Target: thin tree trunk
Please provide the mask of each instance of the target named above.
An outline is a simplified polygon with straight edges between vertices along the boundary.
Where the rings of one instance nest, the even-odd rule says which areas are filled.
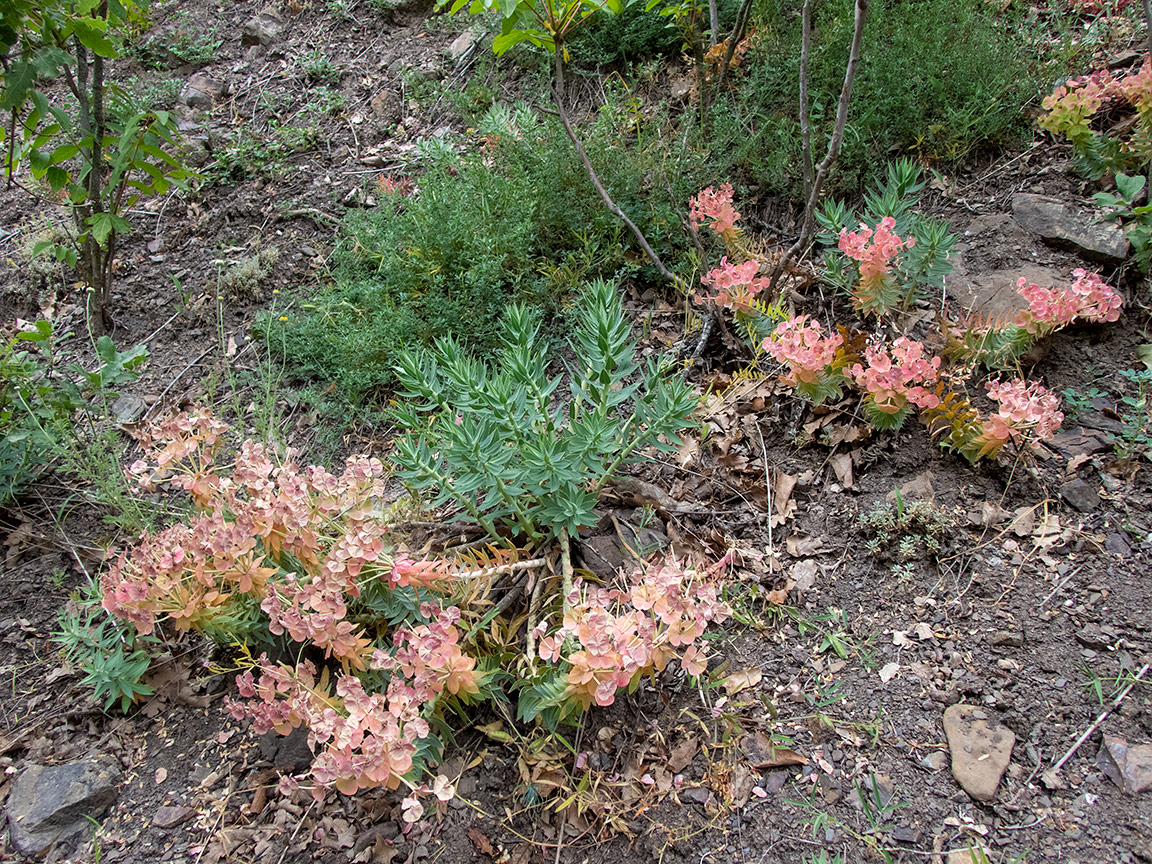
[[[742,0],[732,32],[727,41],[727,45],[718,76],[718,85],[722,85],[726,76],[737,46],[743,38],[751,12],[752,0]]]
[[[718,44],[719,26],[719,22],[717,0],[709,0],[709,10],[710,30],[709,43],[710,47],[714,47]]]
[[[102,201],[104,164],[103,153],[106,130],[104,72],[104,58],[94,53],[92,74],[91,101],[93,125],[93,138],[91,168],[88,187],[88,195],[92,213],[102,213],[104,209]],[[95,259],[92,275],[92,292],[89,307],[90,326],[93,334],[98,337],[106,332],[106,311],[115,241],[115,233],[111,232],[104,247],[93,241]]]
[[[811,149],[809,82],[809,60],[811,40],[811,0],[804,0],[802,14],[802,43],[801,47],[799,92],[800,104],[800,123],[802,147],[802,166],[805,202],[811,195],[813,169]]]
[[[871,0],[856,0],[853,37],[833,133],[826,155],[818,167],[806,202],[800,235],[778,263],[770,279],[774,287],[792,258],[807,245],[813,228],[814,216],[820,192],[829,172],[837,159],[842,142],[849,108],[854,80],[859,64],[863,32]]]
[[[555,81],[553,89],[553,95],[564,130],[576,150],[595,189],[608,210],[625,224],[634,236],[646,255],[663,277],[673,282],[677,281],[675,276],[663,263],[651,246],[640,229],[635,225],[614,201],[601,182],[573,126],[566,107],[566,92],[562,45],[557,45],[555,57]]]
[[[1152,63],[1152,0],[1144,0],[1143,4],[1146,21],[1147,43],[1149,54],[1149,62]]]

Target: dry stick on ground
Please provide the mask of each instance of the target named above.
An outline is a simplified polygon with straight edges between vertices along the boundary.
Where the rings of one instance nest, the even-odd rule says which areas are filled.
[[[783,255],[770,278],[771,284],[775,286],[792,258],[806,246],[811,235],[815,211],[821,190],[830,170],[838,157],[844,134],[854,81],[859,64],[863,33],[871,0],[856,0],[853,37],[842,90],[839,101],[833,134],[825,157],[817,168],[806,202],[800,234],[796,241]]]
[[[565,71],[563,58],[564,46],[557,44],[555,55],[555,80],[553,90],[553,95],[564,130],[577,152],[589,177],[602,201],[609,210],[628,227],[647,256],[663,277],[673,282],[677,282],[675,275],[666,267],[651,246],[642,232],[613,200],[602,184],[572,124],[566,105]]]
[[[562,597],[563,611],[566,618],[570,610],[570,603],[569,596],[573,589],[573,569],[571,561],[570,542],[567,528],[562,528],[560,532],[560,545],[562,572]]]
[[[498,565],[487,568],[478,569],[457,574],[457,578],[464,579],[483,578],[494,575],[516,572],[542,566],[547,563],[547,558],[536,558],[530,560]]]
[[[1151,664],[1145,663],[1138,673],[1122,692],[1117,696],[1109,707],[1104,710],[1064,755],[1045,774],[1054,774],[1074,755],[1079,748],[1093,733],[1101,724],[1121,703],[1149,669]]]

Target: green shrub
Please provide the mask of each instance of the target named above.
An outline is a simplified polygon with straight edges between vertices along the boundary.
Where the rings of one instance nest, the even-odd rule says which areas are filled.
[[[448,334],[485,354],[498,346],[497,325],[509,302],[522,301],[547,314],[557,311],[566,296],[594,277],[615,278],[627,272],[642,280],[648,277],[647,263],[623,245],[631,239],[600,201],[557,122],[542,121],[526,108],[511,109],[498,103],[478,123],[484,143],[479,151],[460,156],[441,138],[424,145],[425,167],[413,190],[374,191],[379,206],[350,214],[344,224],[332,284],[282,315],[269,315],[261,326],[301,376],[323,383],[356,405],[394,382],[395,359],[401,350],[425,346]],[[607,109],[588,132],[589,151],[605,184],[662,255],[683,247],[682,232],[663,181],[651,172],[660,161],[637,155],[618,128],[628,117]]]
[[[571,61],[580,66],[599,67],[651,59],[659,56],[674,55],[681,50],[683,43],[681,35],[668,19],[660,17],[655,11],[646,11],[647,0],[630,0],[618,15],[599,14],[574,34],[568,45]]]
[[[1021,25],[981,0],[874,0],[864,37],[863,51],[838,169],[832,183],[842,192],[858,192],[880,178],[893,152],[913,154],[927,161],[954,163],[977,152],[1007,146],[1030,130],[1021,108],[1046,89],[1051,77],[1039,48],[1033,45]],[[713,112],[715,151],[729,154],[734,170],[769,192],[797,193],[800,181],[798,105],[800,20],[792,7],[774,1],[761,10],[757,38],[743,64],[744,80],[737,93],[718,99]],[[814,155],[822,156],[840,93],[852,30],[852,0],[832,0],[816,4],[810,65]]]

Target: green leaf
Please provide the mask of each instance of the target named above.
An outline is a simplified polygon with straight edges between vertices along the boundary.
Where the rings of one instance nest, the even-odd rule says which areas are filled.
[[[1145,177],[1138,175],[1134,176],[1118,173],[1115,178],[1118,191],[1125,201],[1130,203],[1138,196],[1144,187],[1146,181]]]
[[[3,94],[0,98],[0,110],[9,110],[19,107],[23,103],[34,86],[36,81],[36,75],[31,63],[24,61],[15,63],[3,77]]]
[[[84,46],[98,55],[107,58],[114,58],[119,55],[116,46],[104,36],[107,30],[107,22],[94,18],[74,18],[72,22],[73,33]]]
[[[86,221],[93,235],[99,245],[104,246],[112,233],[124,234],[130,233],[132,228],[131,223],[119,216],[107,212],[95,214]]]
[[[1142,363],[1150,370],[1152,370],[1152,343],[1146,343],[1137,347],[1137,356]]]

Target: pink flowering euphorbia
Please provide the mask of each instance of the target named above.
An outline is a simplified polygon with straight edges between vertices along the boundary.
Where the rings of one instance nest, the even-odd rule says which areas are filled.
[[[914,246],[916,241],[913,237],[901,238],[894,232],[895,220],[891,217],[885,217],[873,228],[862,222],[858,231],[850,232],[845,228],[840,233],[838,246],[848,257],[858,262],[860,280],[854,292],[854,304],[866,314],[884,314],[906,299],[906,291],[899,285],[894,261],[899,253]]]
[[[890,347],[875,344],[865,351],[866,366],[858,363],[851,367],[850,374],[855,383],[865,391],[865,409],[871,423],[879,429],[895,429],[901,426],[914,405],[923,408],[933,408],[940,402],[935,393],[924,386],[934,384],[939,376],[940,358],[926,356],[922,342],[899,336]]]
[[[718,190],[714,187],[707,187],[690,200],[689,218],[695,227],[706,221],[710,228],[727,243],[736,239],[738,233],[735,224],[740,216],[733,206],[733,188],[731,184],[722,184]]]
[[[1017,324],[1036,337],[1046,335],[1078,321],[1097,323],[1118,321],[1123,304],[1122,297],[1096,274],[1077,267],[1073,272],[1074,281],[1069,288],[1044,287],[1028,282],[1023,278],[1018,280],[1017,291],[1029,304],[1029,309],[1020,314]]]
[[[793,387],[800,393],[818,404],[829,398],[839,398],[842,392],[843,375],[832,367],[845,337],[837,332],[824,337],[820,323],[803,315],[787,319],[776,326],[771,336],[763,341],[762,348],[777,361],[785,365],[787,371],[781,380]]]
[[[993,380],[986,384],[989,398],[1000,404],[997,412],[984,422],[981,441],[985,452],[993,455],[1010,441],[1035,447],[1042,440],[1050,439],[1061,426],[1065,415],[1059,410],[1059,399],[1038,382],[1028,383],[1020,378],[1008,381]]]
[[[738,265],[729,262],[727,257],[722,257],[720,265],[702,277],[701,281],[705,285],[716,289],[717,293],[703,297],[696,295],[695,299],[698,304],[710,300],[720,307],[730,309],[736,312],[746,312],[752,309],[757,294],[769,286],[770,280],[766,277],[755,278],[759,268],[759,263],[753,259]]]
[[[584,585],[578,578],[574,584],[569,609],[559,630],[540,641],[540,657],[551,662],[566,660],[569,665],[567,695],[583,707],[611,705],[618,690],[631,685],[641,677],[661,670],[679,653],[681,665],[690,674],[700,674],[706,667],[706,657],[697,643],[709,624],[724,622],[732,612],[720,598],[719,574],[728,563],[727,557],[707,571],[694,570],[671,560],[641,568],[632,574],[626,591]],[[565,655],[565,644],[578,647]]]

